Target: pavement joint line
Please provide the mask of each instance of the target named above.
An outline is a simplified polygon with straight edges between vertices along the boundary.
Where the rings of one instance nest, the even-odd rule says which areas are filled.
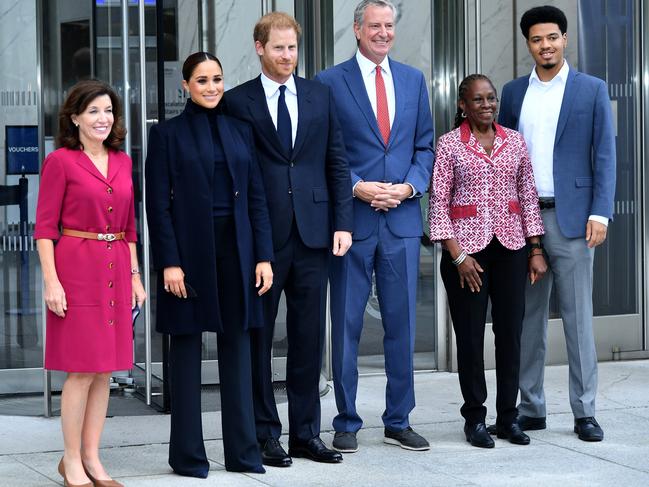
[[[649,474],[649,470],[645,470],[634,467],[621,463],[619,463],[601,456],[583,451],[564,445],[552,442],[552,441],[536,438],[535,440],[545,444],[585,456],[602,461],[640,473],[645,474]]]
[[[22,465],[28,469],[34,472],[40,476],[45,478],[53,482],[57,485],[61,484],[56,480],[35,469],[29,465],[12,455],[6,455],[10,457],[14,460],[14,461]]]

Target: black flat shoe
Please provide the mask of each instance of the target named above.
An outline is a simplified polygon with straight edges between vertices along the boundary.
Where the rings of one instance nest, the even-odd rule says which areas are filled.
[[[500,439],[507,439],[510,443],[520,445],[527,445],[531,442],[529,436],[524,433],[517,422],[515,422],[510,425],[503,426],[497,425],[496,428],[497,437]]]
[[[468,442],[473,446],[483,448],[494,448],[495,443],[487,431],[485,423],[474,423],[476,424],[465,423],[464,430],[467,442]]]
[[[289,467],[292,463],[292,459],[286,452],[279,441],[274,438],[268,438],[260,447],[263,465],[278,467]]]
[[[587,417],[583,418],[575,418],[574,431],[578,436],[579,439],[583,441],[594,442],[602,441],[604,437],[604,434],[602,429],[594,417]]]
[[[298,458],[306,458],[316,462],[327,463],[339,463],[343,461],[341,453],[327,448],[318,435],[305,443],[299,442],[289,442],[289,455]]]

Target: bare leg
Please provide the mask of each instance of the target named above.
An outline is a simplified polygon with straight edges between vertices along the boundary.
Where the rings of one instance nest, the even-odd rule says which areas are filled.
[[[82,432],[88,399],[89,390],[96,374],[88,373],[69,373],[63,387],[61,398],[61,423],[64,442],[64,463],[65,471],[68,481],[73,484],[82,484],[91,482],[84,471],[81,459]]]
[[[99,445],[105,421],[109,397],[109,385],[110,373],[98,373],[95,377],[89,389],[87,403],[83,425],[82,436],[82,461],[88,471],[95,479],[102,480],[109,480],[111,479],[104,469],[99,458]]]

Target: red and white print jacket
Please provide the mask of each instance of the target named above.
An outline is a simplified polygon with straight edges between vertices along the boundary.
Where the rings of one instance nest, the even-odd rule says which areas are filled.
[[[455,238],[462,249],[469,253],[474,253],[484,249],[495,236],[504,247],[513,250],[520,249],[525,245],[527,237],[538,236],[544,233],[532,167],[523,136],[517,132],[494,123],[496,134],[492,152],[489,156],[471,132],[469,124],[466,120],[460,127],[440,137],[437,147],[430,194],[428,218],[431,240],[436,241]]]

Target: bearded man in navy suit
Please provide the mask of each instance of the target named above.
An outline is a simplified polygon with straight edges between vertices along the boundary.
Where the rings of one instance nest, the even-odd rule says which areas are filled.
[[[574,418],[574,431],[583,441],[602,441],[604,434],[595,417],[595,400],[597,385],[597,360],[592,321],[592,293],[594,249],[606,239],[608,224],[613,215],[616,169],[615,131],[607,86],[602,80],[577,71],[569,66],[563,55],[567,42],[567,19],[562,11],[552,5],[530,9],[522,15],[520,26],[535,66],[530,74],[507,83],[503,88],[499,123],[522,133],[530,152],[545,231],[542,243],[548,264],[547,277],[533,285],[527,284],[525,314],[521,339],[519,427],[524,430],[546,429],[546,404],[543,385],[549,300],[552,286],[555,286],[566,339],[569,369],[569,399]]]
[[[299,24],[286,13],[273,12],[262,17],[254,29],[255,48],[261,62],[261,75],[227,92],[224,99],[226,113],[251,124],[265,187],[271,223],[275,259],[273,263],[274,285],[264,301],[265,328],[252,334],[253,392],[257,435],[264,464],[281,467],[291,466],[292,457],[304,457],[318,462],[337,463],[343,460],[341,454],[326,448],[320,438],[320,409],[319,382],[324,336],[326,289],[330,246],[335,259],[341,258],[352,244],[352,188],[342,135],[329,88],[319,83],[294,76],[298,53]],[[282,291],[286,294],[288,348],[286,368],[286,378],[289,407],[289,447],[288,456],[279,441],[282,429],[277,410],[272,387],[271,353],[275,320]]]
[[[420,199],[428,187],[432,171],[434,134],[425,78],[420,71],[387,58],[395,37],[396,8],[391,2],[383,0],[364,0],[357,5],[354,16],[354,30],[359,49],[354,57],[319,74],[316,79],[331,87],[343,129],[354,191],[354,245],[344,258],[333,260],[330,277],[334,386],[339,413],[332,423],[336,431],[333,447],[348,454],[357,450],[356,432],[361,428],[362,422],[355,405],[358,379],[357,360],[364,313],[374,273],[384,331],[385,366],[387,378],[384,441],[411,450],[427,450],[429,443],[410,428],[409,413],[415,406],[413,368],[417,284],[419,264],[420,239],[423,233]]]

